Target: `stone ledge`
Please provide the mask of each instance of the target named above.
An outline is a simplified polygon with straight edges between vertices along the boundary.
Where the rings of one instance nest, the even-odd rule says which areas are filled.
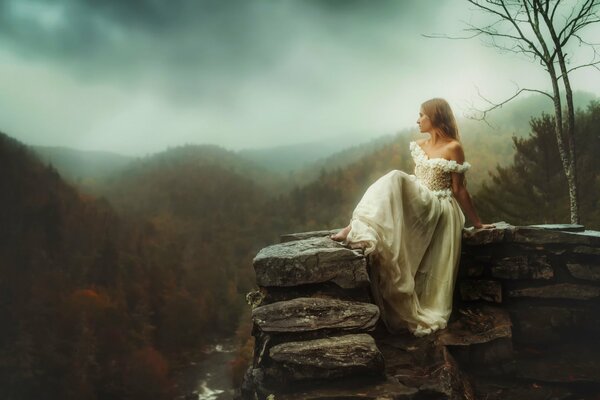
[[[592,281],[596,282],[600,282],[600,263],[596,264],[571,263],[567,263],[566,266],[572,276],[579,279]]]
[[[491,276],[495,278],[516,280],[519,279],[544,279],[546,280],[554,278],[554,269],[549,263],[546,255],[519,255],[515,256],[505,257],[495,260],[491,260]]]
[[[513,395],[535,382],[542,388],[542,379],[559,390],[577,388],[576,394],[589,383],[600,386],[597,376],[585,371],[598,365],[590,362],[599,353],[597,349],[578,358],[557,359],[554,348],[569,340],[574,342],[575,350],[594,350],[587,343],[593,343],[600,332],[599,302],[600,288],[596,267],[600,266],[600,232],[582,230],[581,226],[559,225],[514,226],[501,222],[492,230],[464,229],[463,248],[457,283],[461,293],[454,296],[453,312],[447,328],[417,339],[407,331],[391,335],[378,322],[371,334],[384,359],[385,375],[366,380],[361,372],[323,372],[325,352],[313,349],[305,354],[305,358],[293,356],[291,351],[285,356],[295,358],[299,363],[284,361],[279,350],[330,339],[335,335],[359,332],[369,326],[343,319],[346,311],[355,314],[351,307],[338,303],[327,310],[327,301],[354,301],[353,295],[361,297],[359,302],[370,302],[368,273],[369,259],[358,250],[351,250],[327,237],[338,229],[281,235],[282,243],[265,249],[254,258],[260,293],[255,293],[250,299],[260,318],[254,321],[255,353],[249,379],[255,381],[248,391],[265,396],[273,392],[277,399],[385,399],[432,398],[457,399],[474,398],[472,382],[486,376],[485,388],[481,385],[477,394],[488,398],[530,399]],[[545,370],[548,366],[574,371],[572,375],[558,371],[555,375]],[[265,376],[279,389],[266,393]],[[493,384],[509,397],[494,397]],[[502,383],[516,377],[524,386]],[[525,354],[529,347],[538,347],[539,354]],[[274,303],[291,301],[285,307]],[[370,319],[357,312],[361,321]],[[304,308],[302,300],[314,304]],[[524,390],[529,395],[535,394],[535,390]],[[583,382],[585,386],[577,386],[572,382]],[[500,303],[496,307],[486,301]],[[353,384],[354,390],[345,390]],[[270,305],[274,308],[258,309]]]
[[[558,284],[540,286],[509,290],[508,293],[508,297],[532,297],[530,298],[561,299],[586,300],[595,298],[600,296],[600,287],[569,283],[556,283]]]
[[[262,287],[277,286],[287,287],[313,283],[332,282],[343,288],[369,287],[370,282],[366,268],[367,264],[366,259],[360,252],[346,248],[328,238],[318,237],[272,245],[262,248],[253,261],[257,284]]]
[[[578,245],[596,247],[600,246],[600,231],[584,230],[581,225],[573,225],[567,224],[559,225],[555,224],[522,226],[514,226],[502,221],[499,222],[495,222],[496,228],[490,229],[483,229],[477,230],[472,227],[463,229],[463,243],[467,245],[482,245],[486,244],[508,242],[528,244],[574,244]]]
[[[269,356],[273,365],[265,369],[266,378],[273,382],[288,382],[321,379],[328,379],[344,377],[360,374],[383,375],[384,367],[384,360],[372,337],[367,334],[354,334],[302,341],[288,342],[276,345],[269,350]]]
[[[295,333],[328,329],[334,329],[342,331],[373,331],[379,318],[379,308],[373,304],[338,300],[334,299],[308,298],[296,298],[296,299],[278,302],[255,308],[252,312],[252,318],[255,324],[264,332],[271,333]]]

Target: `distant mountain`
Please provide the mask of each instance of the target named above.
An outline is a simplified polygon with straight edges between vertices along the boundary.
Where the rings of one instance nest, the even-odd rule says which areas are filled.
[[[306,166],[298,170],[288,173],[288,183],[297,186],[305,185],[315,180],[324,172],[346,167],[363,158],[397,142],[399,138],[409,137],[411,130],[404,130],[394,135],[384,135],[366,142],[353,145],[327,157],[321,158]]]
[[[193,175],[196,171],[217,170],[226,171],[233,176],[250,180],[256,184],[259,189],[271,194],[282,193],[283,178],[276,173],[267,170],[259,165],[217,145],[186,145],[170,148],[162,152],[137,159],[129,164],[119,172],[113,174],[105,179],[103,185],[108,187],[122,185],[124,181],[135,185],[140,180],[150,181],[155,177],[167,175],[174,181],[195,179]],[[104,188],[99,191],[104,192]]]
[[[59,172],[62,177],[70,182],[84,187],[94,185],[95,183],[120,170],[136,159],[134,158],[110,152],[96,151],[86,151],[63,147],[29,146],[44,163],[53,165]]]
[[[319,141],[307,142],[290,145],[255,149],[244,149],[238,151],[238,155],[254,162],[269,170],[280,174],[287,175],[291,172],[306,168],[311,168],[323,162],[331,155],[346,151],[349,147],[356,148],[362,147],[364,151],[363,154],[378,145],[377,144],[389,141],[389,135],[370,140],[365,139],[365,135],[356,134],[352,135],[342,135],[332,138],[327,138]]]

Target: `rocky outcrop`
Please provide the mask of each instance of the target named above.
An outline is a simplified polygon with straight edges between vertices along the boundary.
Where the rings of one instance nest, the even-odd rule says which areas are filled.
[[[447,328],[424,337],[414,337],[409,331],[392,335],[387,332],[371,294],[370,271],[378,260],[364,256],[360,250],[348,249],[328,238],[329,231],[307,232],[282,235],[282,242],[262,249],[254,260],[258,288],[247,296],[252,312],[255,345],[254,358],[246,374],[240,397],[250,399],[471,399],[589,398],[600,392],[600,345],[596,338],[600,330],[600,233],[572,225],[542,225],[518,227],[496,222],[496,230],[465,230],[452,312]]]
[[[356,330],[361,331],[369,331],[374,329],[379,316],[379,308],[373,304],[320,298],[297,298],[290,300],[277,302],[255,308],[252,313],[253,321],[260,330],[267,333],[302,332],[330,329],[336,329],[342,331]]]

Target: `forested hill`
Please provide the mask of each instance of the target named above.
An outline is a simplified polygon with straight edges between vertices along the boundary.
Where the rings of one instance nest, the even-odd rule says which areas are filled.
[[[169,362],[201,347],[211,336],[230,334],[237,324],[237,312],[220,308],[243,302],[234,276],[227,276],[228,282],[207,279],[231,256],[226,252],[208,268],[208,276],[202,287],[212,290],[189,292],[182,283],[188,277],[180,267],[188,255],[181,252],[179,237],[161,226],[161,219],[146,221],[115,213],[107,202],[83,195],[64,182],[56,171],[39,160],[29,148],[0,133],[0,315],[3,328],[0,334],[0,397],[24,399],[76,399],[93,398],[170,399],[174,397],[174,389],[169,374]],[[232,264],[227,273],[235,274]]]
[[[41,160],[47,164],[52,164],[59,172],[63,178],[82,187],[94,187],[100,179],[101,180],[122,169],[136,158],[130,157],[110,152],[94,151],[85,151],[64,147],[36,146],[31,146],[31,148],[38,156]]]
[[[107,183],[102,193],[117,209],[121,215],[134,217],[147,222],[158,232],[170,241],[165,247],[164,260],[177,270],[183,287],[193,296],[199,298],[203,297],[215,328],[233,330],[243,306],[243,295],[251,287],[253,279],[251,261],[257,250],[277,237],[270,225],[271,220],[266,206],[276,191],[272,186],[275,180],[269,181],[269,175],[241,160],[234,169],[235,155],[221,151],[207,151],[205,158],[194,146],[171,150],[130,166]],[[233,160],[228,160],[223,156],[230,156]]]
[[[170,148],[162,152],[154,154],[138,159],[117,173],[111,176],[109,183],[131,179],[135,180],[144,175],[167,172],[165,173],[185,172],[180,169],[201,169],[205,167],[216,167],[252,181],[269,191],[274,192],[279,191],[282,180],[278,174],[268,171],[263,167],[259,165],[217,145],[193,145],[189,144],[181,146]]]

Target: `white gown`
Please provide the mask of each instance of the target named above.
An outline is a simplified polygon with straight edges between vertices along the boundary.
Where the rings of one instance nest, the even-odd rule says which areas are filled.
[[[428,158],[424,150],[413,140],[410,144],[411,154],[415,162],[414,176],[398,170],[393,170],[378,179],[367,190],[353,212],[350,232],[344,243],[366,242],[365,254],[373,253],[375,262],[372,268],[372,292],[380,308],[382,319],[391,333],[408,329],[416,336],[423,336],[446,327],[452,308],[453,294],[461,249],[462,230],[465,222],[465,217],[451,191],[451,172],[464,173],[472,166],[467,162],[459,164],[455,161],[442,158]]]

